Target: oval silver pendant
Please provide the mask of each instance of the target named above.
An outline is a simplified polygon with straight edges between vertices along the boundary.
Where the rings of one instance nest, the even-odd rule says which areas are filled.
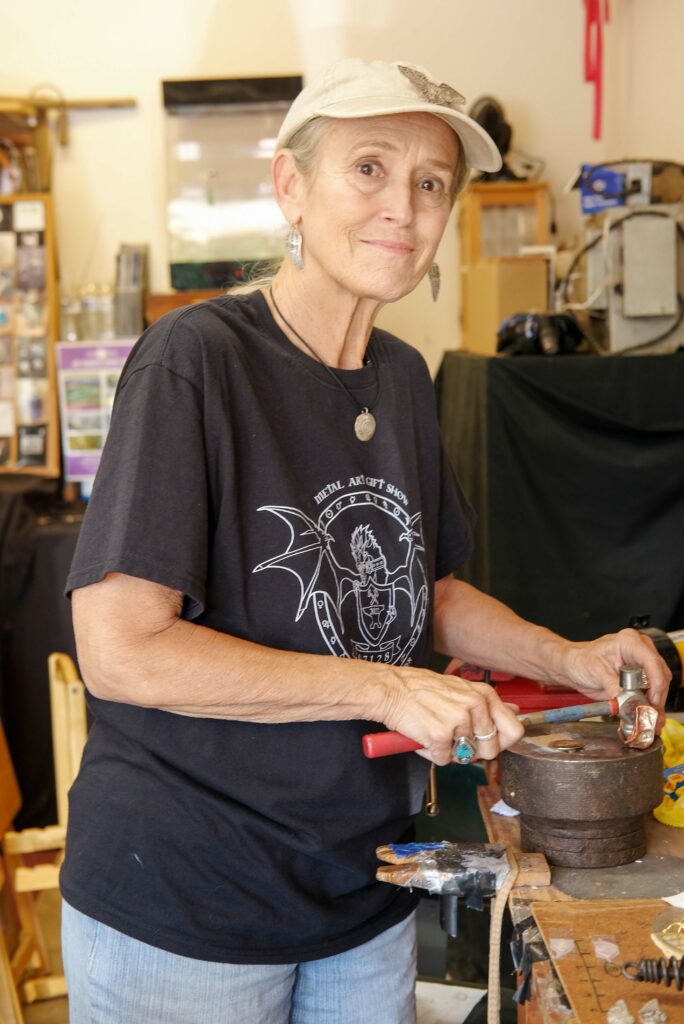
[[[361,441],[365,442],[370,440],[374,436],[376,429],[376,420],[372,413],[365,408],[357,416],[355,420],[354,429],[356,437]]]

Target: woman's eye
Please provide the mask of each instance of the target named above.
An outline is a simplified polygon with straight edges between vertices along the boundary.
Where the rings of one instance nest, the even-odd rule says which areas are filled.
[[[371,177],[378,173],[380,169],[379,164],[373,161],[364,161],[357,165],[357,168],[361,174]]]
[[[419,184],[419,186],[422,190],[433,193],[438,193],[443,191],[444,189],[442,182],[436,179],[422,179]]]

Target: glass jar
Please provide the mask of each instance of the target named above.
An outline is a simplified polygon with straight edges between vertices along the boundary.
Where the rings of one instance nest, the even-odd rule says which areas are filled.
[[[101,341],[112,340],[115,336],[114,290],[111,283],[96,285],[96,318],[97,340]]]
[[[98,328],[97,308],[98,304],[95,284],[91,283],[82,286],[80,290],[81,312],[81,339],[88,341],[96,341]]]
[[[63,292],[60,299],[60,340],[71,342],[79,340],[83,337],[82,330],[82,313],[81,298],[77,292]]]

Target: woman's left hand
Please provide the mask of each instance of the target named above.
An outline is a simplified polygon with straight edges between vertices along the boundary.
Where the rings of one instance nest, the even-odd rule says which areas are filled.
[[[435,650],[457,655],[462,661],[532,679],[549,681],[572,687],[597,701],[613,698],[619,689],[619,668],[626,664],[638,664],[643,668],[648,701],[659,710],[658,729],[664,721],[663,710],[672,674],[649,637],[630,627],[589,642],[571,642],[546,629],[525,621],[500,602],[458,579],[444,578],[435,585]],[[448,667],[447,672],[458,671],[455,659]]]
[[[657,651],[652,639],[633,629],[624,629],[617,633],[607,635],[590,642],[569,642],[562,658],[562,672],[569,685],[595,700],[603,700],[613,697],[619,689],[619,668],[625,664],[639,664],[643,669],[649,703],[662,713],[671,679],[671,672]]]

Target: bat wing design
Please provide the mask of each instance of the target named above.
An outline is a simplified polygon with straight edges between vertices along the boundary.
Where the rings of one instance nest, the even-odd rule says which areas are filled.
[[[262,506],[257,510],[272,512],[286,523],[290,531],[290,540],[286,549],[279,554],[259,564],[253,569],[254,573],[268,569],[283,569],[293,574],[298,580],[300,587],[300,600],[295,619],[299,621],[315,592],[322,591],[336,598],[336,608],[339,614],[340,591],[346,577],[333,557],[331,548],[335,540],[327,531],[304,513],[294,507],[272,506]]]
[[[427,591],[427,583],[422,563],[417,554],[425,552],[422,530],[420,525],[421,513],[417,513],[411,519],[406,529],[399,539],[408,543],[408,554],[406,562],[389,576],[389,580],[394,583],[395,590],[405,592],[411,603],[411,615],[412,625],[415,620],[416,609],[425,599]]]

